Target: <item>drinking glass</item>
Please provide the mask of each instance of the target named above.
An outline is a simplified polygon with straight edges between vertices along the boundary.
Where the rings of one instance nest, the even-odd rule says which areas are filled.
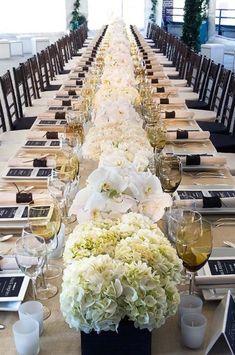
[[[157,176],[159,177],[162,187],[163,191],[171,194],[175,192],[179,185],[181,181],[182,177],[182,166],[181,161],[179,157],[175,155],[159,155],[157,161]]]
[[[179,257],[182,259],[184,267],[190,272],[190,277],[189,294],[194,294],[195,273],[206,263],[211,253],[212,249],[212,235],[211,226],[209,222],[202,220],[201,215],[197,212],[188,210],[184,210],[182,216],[177,223],[176,242],[176,249]]]
[[[31,232],[44,238],[46,244],[47,250],[47,254],[56,249],[58,244],[58,240],[57,235],[60,229],[61,223],[61,215],[60,210],[58,205],[55,201],[48,206],[42,205],[35,205],[29,206],[28,213],[28,224]],[[43,300],[50,298],[57,294],[58,290],[56,286],[49,283],[45,281],[45,275],[43,272],[42,275],[43,286],[38,289],[38,298]],[[45,263],[46,267],[46,271],[51,278],[54,269],[54,274],[58,276],[62,270],[54,265],[49,267],[46,256],[46,261]]]
[[[67,111],[66,114],[66,118],[67,124],[65,127],[65,133],[67,138],[72,137],[76,137],[79,142],[80,140],[80,144],[83,144],[84,140],[84,131],[83,124],[84,118],[80,112],[79,111],[75,111],[71,110],[73,111]]]
[[[33,298],[35,301],[38,297],[38,294],[36,284],[37,277],[41,274],[46,261],[46,257],[47,251],[45,239],[35,234],[23,234],[21,238],[16,241],[15,246],[15,256],[16,262],[21,271],[30,278],[32,282]],[[43,306],[43,319],[47,319],[50,315],[50,310],[45,306]]]
[[[70,207],[73,200],[74,199],[79,187],[79,178],[71,179],[72,174],[68,173],[68,171],[63,172],[59,169],[53,170],[51,175],[48,179],[48,190],[51,196],[58,201],[58,203],[60,206],[62,217],[62,221],[65,225],[66,229],[68,229],[68,226],[76,221],[76,216],[69,216],[68,213]]]
[[[148,139],[153,149],[155,156],[155,152],[159,154],[165,146],[166,142],[166,129],[162,121],[160,119],[158,122],[150,124],[146,124],[145,128],[147,136]]]

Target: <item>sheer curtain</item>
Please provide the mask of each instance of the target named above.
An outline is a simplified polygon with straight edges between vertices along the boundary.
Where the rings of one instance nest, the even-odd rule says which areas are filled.
[[[66,17],[65,0],[0,0],[0,33],[27,33],[42,32],[61,32],[66,30]]]

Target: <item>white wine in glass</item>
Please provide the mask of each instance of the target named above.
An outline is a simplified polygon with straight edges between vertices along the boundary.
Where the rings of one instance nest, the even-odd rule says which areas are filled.
[[[189,293],[194,294],[195,274],[200,268],[204,266],[208,259],[211,253],[212,249],[212,234],[211,227],[210,223],[204,220],[200,220],[191,218],[187,218],[187,217],[178,221],[176,237],[176,248],[178,256],[182,259],[184,267],[190,272],[190,282]],[[190,211],[185,212],[185,217]],[[192,214],[195,214],[196,212],[191,211]]]
[[[45,241],[47,249],[47,254],[56,249],[58,244],[58,240],[57,235],[59,231],[61,223],[61,217],[59,208],[56,203],[53,203],[47,206],[43,205],[35,205],[29,206],[28,213],[28,224],[31,232],[42,237]],[[43,287],[38,289],[38,298],[43,300],[50,298],[56,295],[58,291],[57,287],[45,281],[45,276],[42,272],[43,283]],[[46,257],[46,270],[49,269],[47,259]]]

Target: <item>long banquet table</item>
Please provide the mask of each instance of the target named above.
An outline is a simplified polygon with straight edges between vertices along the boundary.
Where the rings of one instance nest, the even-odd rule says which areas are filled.
[[[44,332],[40,339],[40,353],[45,355],[54,354],[63,354],[76,355],[81,354],[80,341],[80,334],[71,328],[66,324],[60,311],[59,302],[59,292],[56,296],[44,302],[51,310],[51,315],[44,323]],[[178,325],[177,315],[166,320],[166,324],[152,332],[152,355],[174,354],[179,355],[191,353],[201,355],[205,353],[206,345],[210,338],[210,332],[213,327],[213,315],[218,302],[212,301],[204,302],[203,312],[206,316],[208,320],[208,326],[205,341],[202,348],[193,351],[181,345],[180,332]],[[22,145],[26,138],[27,131],[12,132],[3,133],[0,137],[1,142],[0,151],[0,170],[4,169],[7,165],[8,159],[14,155]],[[0,354],[10,355],[15,354],[14,342],[12,332],[12,325],[18,318],[17,312],[0,312],[0,322],[6,326],[5,330],[0,330],[1,348]],[[195,178],[191,176],[184,175],[180,186],[197,184],[197,186],[223,186],[224,182],[228,186],[235,187],[235,179],[232,177],[227,168],[224,168],[226,179],[212,178]],[[230,225],[221,225],[213,228],[213,241],[214,247],[223,247],[224,236],[230,241],[235,242],[235,237],[234,228]],[[94,162],[83,160],[80,167],[81,181],[81,186],[84,186],[87,177],[96,166]],[[15,237],[10,240],[0,244],[0,254],[4,254],[12,251],[14,247]],[[61,276],[56,279],[52,280],[61,290]],[[208,217],[213,221],[221,216]],[[62,265],[62,260],[57,260],[53,262]],[[1,178],[0,185],[6,182]],[[183,147],[187,150],[188,144]],[[195,149],[197,152],[197,145]]]

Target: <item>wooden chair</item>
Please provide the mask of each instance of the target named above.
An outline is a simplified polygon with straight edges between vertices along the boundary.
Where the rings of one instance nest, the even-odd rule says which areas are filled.
[[[221,117],[221,123],[225,125],[230,132],[229,134],[213,133],[211,134],[210,138],[216,149],[220,152],[226,152],[235,153],[235,123],[234,125],[235,119],[235,79],[233,74],[232,76],[229,85],[225,100]]]
[[[2,105],[0,100],[0,128],[2,132],[5,132],[7,129],[5,119],[3,110]]]
[[[14,88],[12,82],[10,71],[8,69],[7,73],[0,77],[0,81],[4,100],[5,107],[7,115],[9,126],[11,130],[30,129],[36,118],[37,117],[24,117],[19,114]]]

